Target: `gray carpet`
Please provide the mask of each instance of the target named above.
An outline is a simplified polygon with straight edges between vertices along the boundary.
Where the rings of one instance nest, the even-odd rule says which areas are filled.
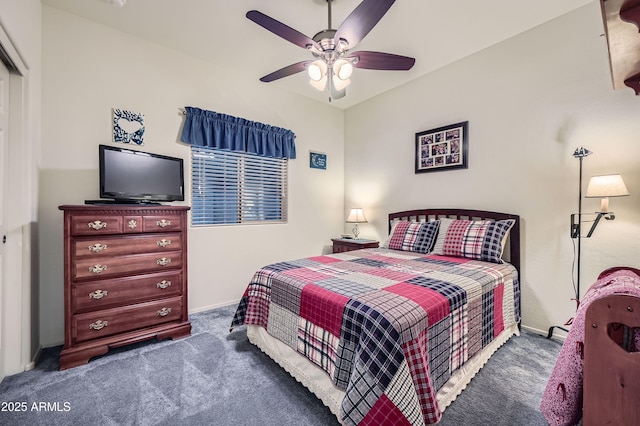
[[[192,336],[184,339],[146,342],[110,351],[107,355],[94,359],[87,365],[58,372],[58,357],[61,347],[46,349],[34,370],[7,377],[0,384],[0,425],[299,425],[338,425],[337,420],[321,402],[248,341],[244,329],[228,333],[235,305],[192,315]],[[525,331],[520,337],[514,337],[497,352],[467,388],[445,412],[439,425],[547,425],[538,410],[541,395],[560,348],[559,343]],[[506,370],[500,371],[499,365],[509,365]],[[22,409],[26,411],[4,411]]]

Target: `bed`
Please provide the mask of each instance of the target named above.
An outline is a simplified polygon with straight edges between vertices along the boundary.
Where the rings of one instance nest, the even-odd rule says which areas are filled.
[[[598,425],[635,425],[640,423],[640,270],[629,267],[616,267],[603,271],[582,298],[570,330],[563,345],[542,397],[540,409],[549,424],[555,426],[574,425],[582,421],[583,426]]]
[[[342,425],[408,424],[416,425],[437,423],[445,410],[498,348],[512,336],[519,333],[520,313],[520,221],[517,215],[476,210],[446,209],[425,209],[389,213],[389,239],[380,247],[324,255],[267,265],[254,274],[238,306],[230,329],[246,324],[248,338],[327,405]]]

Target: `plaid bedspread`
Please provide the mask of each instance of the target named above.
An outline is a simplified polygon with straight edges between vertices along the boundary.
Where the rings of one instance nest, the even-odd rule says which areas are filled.
[[[340,414],[342,423],[355,425],[406,424],[416,425],[436,423],[442,417],[435,393],[463,363],[488,344],[507,327],[520,320],[519,287],[516,269],[508,264],[496,264],[464,259],[391,250],[379,248],[353,251],[272,264],[258,270],[248,286],[234,316],[232,327],[249,324],[265,327],[270,334],[279,339],[326,371],[337,387],[345,391]]]

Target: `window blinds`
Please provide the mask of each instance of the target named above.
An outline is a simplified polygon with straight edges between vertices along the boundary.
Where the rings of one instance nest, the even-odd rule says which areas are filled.
[[[191,145],[192,165],[192,224],[196,225],[283,222],[287,222],[287,198],[288,166],[287,159],[264,157],[243,152],[220,150]]]

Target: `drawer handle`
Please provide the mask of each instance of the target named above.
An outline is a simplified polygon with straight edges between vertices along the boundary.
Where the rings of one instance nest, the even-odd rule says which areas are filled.
[[[171,258],[166,258],[164,257],[157,260],[157,264],[161,266],[166,266],[170,264],[171,262]]]
[[[165,307],[160,310],[157,311],[158,316],[159,316],[163,317],[169,315],[167,314],[171,313],[171,308],[167,308]]]
[[[157,245],[164,248],[165,247],[169,246],[171,244],[171,240],[162,239],[162,240],[157,241]]]
[[[171,221],[169,220],[162,219],[162,220],[157,221],[157,226],[164,228],[171,225]]]
[[[107,245],[106,244],[96,243],[95,244],[88,246],[88,250],[95,253],[99,253],[107,249]]]
[[[97,220],[96,221],[90,222],[88,223],[88,227],[95,230],[100,230],[106,227],[108,223]]]
[[[162,281],[157,283],[157,288],[161,289],[165,289],[171,286],[172,284],[172,282],[167,280],[162,280]]]
[[[89,298],[92,299],[102,299],[102,298],[107,296],[108,295],[108,291],[99,289],[93,292],[89,293]]]
[[[128,226],[130,229],[134,229],[137,228],[137,221],[132,219],[133,220],[129,220],[128,225]]]
[[[90,272],[92,272],[96,274],[98,274],[106,270],[107,270],[107,265],[103,265],[97,264],[88,268]]]
[[[105,321],[99,320],[89,325],[89,328],[95,330],[100,330],[107,326],[108,326],[108,321]]]

